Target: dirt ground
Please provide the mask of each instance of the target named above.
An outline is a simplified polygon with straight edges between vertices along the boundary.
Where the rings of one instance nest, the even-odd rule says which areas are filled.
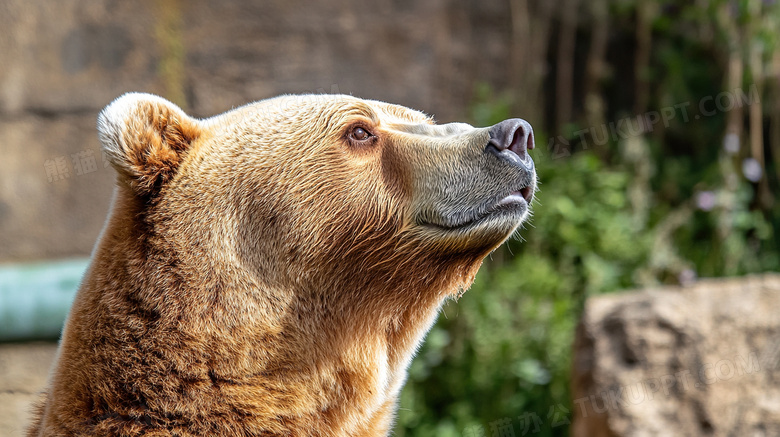
[[[24,430],[29,420],[31,403],[37,398],[37,394],[45,386],[50,368],[56,354],[56,343],[25,343],[23,344],[0,344],[0,436],[7,437],[20,437],[24,435]]]

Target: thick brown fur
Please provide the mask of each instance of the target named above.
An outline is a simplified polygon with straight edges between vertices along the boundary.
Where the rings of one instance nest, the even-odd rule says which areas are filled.
[[[408,365],[444,300],[468,289],[484,257],[511,235],[528,210],[467,229],[447,229],[451,223],[441,218],[480,209],[475,199],[499,197],[512,190],[503,186],[509,171],[485,157],[486,130],[459,124],[437,126],[425,115],[402,107],[344,96],[288,96],[252,104],[208,120],[195,120],[164,99],[134,93],[118,99],[100,115],[99,129],[104,148],[119,175],[114,205],[68,319],[50,383],[27,435],[32,436],[383,436],[389,433]],[[369,141],[356,140],[352,134],[358,127],[372,133]]]

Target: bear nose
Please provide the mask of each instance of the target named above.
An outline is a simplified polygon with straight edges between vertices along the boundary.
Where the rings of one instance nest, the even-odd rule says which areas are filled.
[[[529,159],[527,151],[534,148],[533,130],[531,126],[527,121],[517,118],[502,121],[489,128],[489,135],[488,148],[494,147],[499,153],[508,150],[518,156],[523,163]]]

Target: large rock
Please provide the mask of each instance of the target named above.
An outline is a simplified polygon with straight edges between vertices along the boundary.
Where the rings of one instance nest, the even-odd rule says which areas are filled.
[[[572,435],[576,437],[629,436],[780,436],[780,275],[769,274],[729,280],[705,280],[685,288],[656,289],[633,293],[598,296],[588,300],[577,335],[573,365],[573,415]]]

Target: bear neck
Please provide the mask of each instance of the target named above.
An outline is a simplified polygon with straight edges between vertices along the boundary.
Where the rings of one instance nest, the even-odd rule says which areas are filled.
[[[205,239],[198,240],[158,229],[143,217],[149,202],[120,189],[112,216],[101,238],[95,258],[77,298],[63,340],[63,355],[80,361],[75,368],[87,369],[94,381],[113,381],[114,385],[101,390],[98,382],[84,382],[92,387],[73,400],[107,412],[122,408],[153,417],[154,406],[176,401],[183,414],[201,418],[211,413],[239,410],[259,423],[278,422],[281,416],[286,426],[279,433],[295,432],[296,425],[305,436],[312,421],[331,424],[334,435],[348,435],[362,429],[386,429],[390,425],[407,368],[417,347],[435,320],[442,302],[471,283],[482,259],[478,253],[460,259],[416,253],[404,262],[403,268],[385,266],[369,272],[344,268],[332,269],[324,276],[301,275],[293,279],[269,282],[245,268],[232,256],[217,256]],[[357,258],[345,260],[342,266],[365,266]],[[92,349],[77,352],[78,347]]]

